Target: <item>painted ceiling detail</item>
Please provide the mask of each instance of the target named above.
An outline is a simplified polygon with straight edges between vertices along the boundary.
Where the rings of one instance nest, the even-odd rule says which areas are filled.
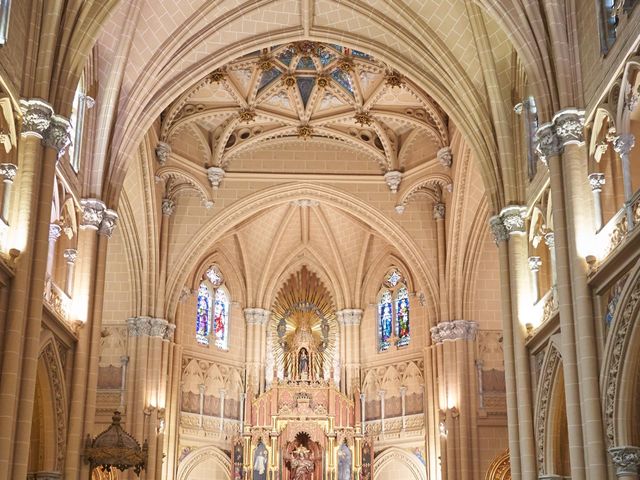
[[[186,131],[201,143],[195,147],[204,157],[200,164],[232,171],[233,158],[273,140],[322,140],[341,143],[378,163],[381,173],[402,170],[399,159],[403,154],[403,146],[409,146],[416,138],[423,137],[437,150],[448,145],[447,117],[442,110],[430,97],[393,69],[365,53],[337,45],[303,41],[250,53],[216,70],[177,99],[163,114],[160,141],[170,145]]]

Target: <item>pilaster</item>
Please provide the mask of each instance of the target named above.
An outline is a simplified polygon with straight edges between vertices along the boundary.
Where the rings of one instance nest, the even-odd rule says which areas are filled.
[[[359,309],[344,309],[336,312],[337,321],[340,327],[340,334],[344,336],[344,342],[341,342],[340,360],[344,363],[345,368],[343,381],[345,386],[344,390],[347,395],[351,397],[360,384],[360,365],[361,361],[360,352],[360,325],[362,320],[363,310]]]

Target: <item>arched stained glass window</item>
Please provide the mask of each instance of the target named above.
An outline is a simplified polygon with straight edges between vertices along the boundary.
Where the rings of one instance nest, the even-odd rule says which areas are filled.
[[[378,295],[378,337],[379,343],[378,348],[380,352],[386,351],[393,345],[400,347],[408,345],[410,341],[410,310],[409,293],[403,275],[395,268],[387,273],[383,282],[383,286]]]
[[[209,268],[203,277],[198,292],[196,314],[196,340],[199,344],[208,346],[212,342],[218,348],[224,350],[228,350],[228,335],[229,319],[230,297],[227,289],[223,286],[224,278],[219,268],[214,265]]]

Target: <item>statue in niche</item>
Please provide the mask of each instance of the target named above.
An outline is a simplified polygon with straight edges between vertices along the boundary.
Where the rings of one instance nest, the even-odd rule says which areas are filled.
[[[298,364],[299,366],[298,370],[301,376],[307,376],[309,372],[309,361],[308,354],[305,348],[302,348],[299,353],[299,360]]]
[[[262,441],[260,441],[257,446],[254,453],[253,468],[253,480],[267,480],[268,451]]]
[[[352,454],[350,449],[347,444],[346,439],[345,441],[338,450],[338,480],[351,480]]]
[[[290,460],[292,480],[312,480],[313,471],[315,466],[312,452],[303,445],[299,445],[292,453]]]

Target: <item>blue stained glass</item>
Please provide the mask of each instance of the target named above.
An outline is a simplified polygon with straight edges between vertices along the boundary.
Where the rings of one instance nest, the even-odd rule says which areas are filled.
[[[315,78],[311,77],[298,77],[296,80],[304,106],[306,107],[312,91],[315,84]]]
[[[381,295],[378,305],[378,312],[379,344],[379,351],[386,351],[390,346],[389,338],[392,336],[392,298],[390,290],[384,290]]]
[[[197,300],[196,321],[196,339],[198,343],[205,345],[209,345],[209,335],[211,327],[211,296],[209,290],[203,282],[199,288]]]
[[[334,44],[330,44],[331,46],[332,47],[337,50],[337,51],[342,53],[343,51],[343,47],[339,45]]]
[[[316,70],[316,66],[311,57],[307,56],[302,56],[304,57],[301,57],[297,65],[296,69],[299,70]]]
[[[351,54],[356,57],[367,59],[371,59],[370,55],[364,53],[357,50],[351,50]]]
[[[335,69],[331,74],[332,78],[337,82],[353,96],[353,86],[351,78],[349,74],[339,69]]]
[[[398,346],[403,346],[408,344],[410,340],[409,306],[409,301],[407,288],[403,286],[404,287],[399,288],[396,295],[396,325],[398,340]]]
[[[258,89],[259,92],[265,87],[271,83],[283,73],[277,68],[274,67],[263,73]]]
[[[321,49],[319,53],[319,57],[321,64],[323,67],[327,65],[337,57],[333,54],[327,49]]]
[[[227,329],[228,324],[229,304],[228,298],[225,292],[222,288],[216,290],[213,320],[213,334],[215,338],[215,346],[222,349],[227,349],[228,340]]]
[[[292,60],[294,52],[290,49],[288,48],[282,52],[277,58],[283,63],[288,66],[289,66]]]
[[[401,277],[400,273],[396,270],[393,270],[388,276],[386,280],[389,286],[394,287],[392,286],[396,286],[401,279]]]

